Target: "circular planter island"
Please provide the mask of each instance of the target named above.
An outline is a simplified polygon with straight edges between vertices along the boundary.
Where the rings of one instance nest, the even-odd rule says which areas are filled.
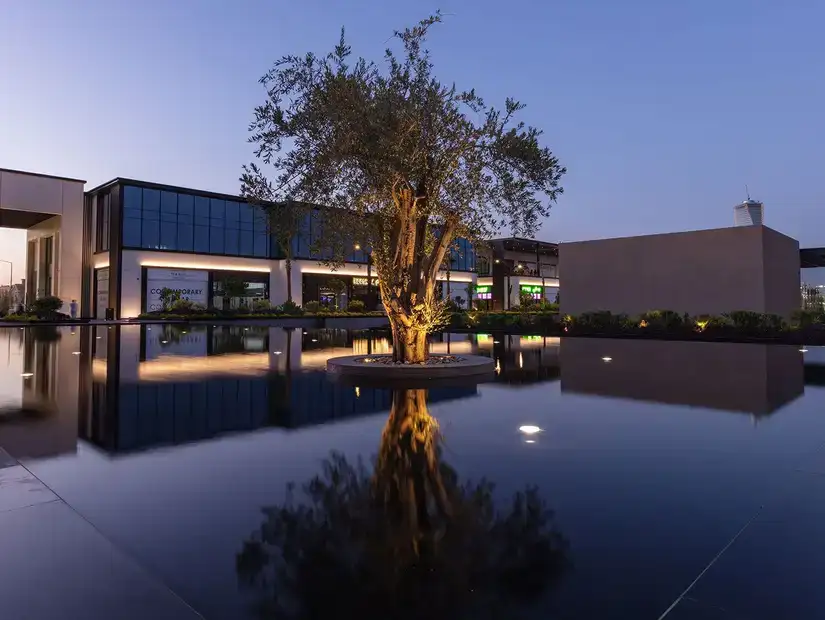
[[[454,355],[432,354],[426,363],[411,363],[393,362],[390,354],[377,354],[375,355],[359,355],[330,358],[327,362],[327,371],[341,377],[351,378],[404,380],[408,379],[417,381],[423,380],[473,377],[482,380],[484,375],[491,376],[494,372],[494,362],[491,358],[474,355]]]

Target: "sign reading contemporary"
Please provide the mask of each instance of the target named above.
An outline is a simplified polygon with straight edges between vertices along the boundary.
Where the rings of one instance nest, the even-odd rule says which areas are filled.
[[[160,297],[161,292],[164,288],[168,288],[179,293],[180,297],[205,306],[208,305],[208,272],[197,270],[173,270],[149,268],[146,274],[146,294],[145,311],[155,311],[163,309]]]

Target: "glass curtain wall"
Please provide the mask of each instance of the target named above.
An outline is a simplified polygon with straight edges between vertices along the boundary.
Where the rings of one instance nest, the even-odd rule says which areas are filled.
[[[266,214],[245,202],[214,198],[183,193],[126,185],[123,189],[123,246],[128,248],[265,258],[269,257],[269,239]]]

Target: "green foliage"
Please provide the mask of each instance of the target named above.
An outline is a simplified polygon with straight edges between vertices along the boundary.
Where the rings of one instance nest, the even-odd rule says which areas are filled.
[[[444,300],[444,306],[447,312],[452,313],[457,313],[461,311],[460,307],[456,301],[452,299]]]
[[[273,307],[268,299],[255,299],[252,304],[252,313],[268,313],[273,312]]]
[[[320,305],[318,301],[309,301],[304,303],[303,307],[306,312],[314,313],[318,312]]]
[[[794,313],[792,317],[792,325],[800,328],[804,328],[820,324],[825,324],[825,313],[821,310],[810,310],[803,309]]]
[[[680,330],[686,327],[692,328],[692,321],[688,315],[681,315],[675,311],[667,310],[657,310],[644,313],[639,317],[638,323],[644,321],[649,329],[674,330]]]
[[[349,312],[358,313],[363,313],[366,308],[365,304],[362,300],[354,299],[349,302],[347,309]]]
[[[30,305],[29,312],[40,317],[48,315],[53,315],[59,311],[63,304],[62,300],[58,297],[54,296],[45,296],[47,297],[36,298]]]
[[[728,313],[723,315],[731,321],[734,328],[740,331],[750,333],[766,333],[782,331],[786,326],[784,320],[779,316],[771,314],[764,314],[756,312],[739,310]]]
[[[356,242],[370,249],[385,307],[390,308],[390,320],[413,332],[430,331],[429,317],[438,316],[435,282],[453,241],[460,235],[471,239],[491,237],[506,225],[512,234],[533,233],[563,189],[559,184],[565,171],[551,151],[540,144],[541,131],[516,120],[524,105],[508,97],[500,110],[489,105],[473,90],[461,91],[451,82],[442,83],[433,75],[433,63],[425,44],[432,27],[443,20],[439,12],[413,27],[397,32],[382,64],[354,58],[343,34],[331,53],[320,57],[312,53],[283,56],[261,80],[267,94],[263,104],[255,108],[250,137],[258,162],[245,166],[241,178],[243,195],[278,203],[294,202],[328,207],[313,225],[315,249],[325,249],[322,261],[331,265],[341,264]],[[270,179],[259,164],[271,167],[274,176]]]
[[[171,305],[169,309],[170,312],[181,315],[194,314],[202,314],[206,312],[206,308],[201,304],[199,304],[188,299],[183,299],[177,298]]]
[[[24,322],[37,321],[39,316],[31,313],[12,313],[3,317],[2,321],[17,322]]]
[[[304,313],[304,309],[303,309],[292,300],[287,300],[276,309],[281,313],[292,316],[297,315],[301,315]]]
[[[165,286],[159,293],[159,299],[161,303],[163,311],[168,311],[171,306],[177,301],[181,299],[181,295],[180,292]]]

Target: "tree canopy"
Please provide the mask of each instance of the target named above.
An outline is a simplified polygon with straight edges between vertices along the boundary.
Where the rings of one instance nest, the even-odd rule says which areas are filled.
[[[548,148],[540,145],[541,131],[515,119],[525,105],[508,97],[502,109],[489,105],[473,89],[461,90],[453,83],[442,83],[434,74],[430,53],[424,46],[432,27],[443,20],[440,12],[395,35],[396,48],[387,48],[382,64],[354,57],[342,30],[340,41],[328,55],[286,55],[260,80],[266,89],[266,102],[255,108],[250,137],[258,162],[245,166],[241,179],[245,195],[272,202],[292,200],[333,207],[325,212],[315,244],[327,251],[325,262],[341,264],[355,242],[370,250],[378,272],[380,293],[394,330],[415,332],[431,328],[437,314],[434,285],[447,253],[458,236],[474,240],[488,238],[505,226],[514,234],[531,235],[563,190],[559,182],[566,171]]]

